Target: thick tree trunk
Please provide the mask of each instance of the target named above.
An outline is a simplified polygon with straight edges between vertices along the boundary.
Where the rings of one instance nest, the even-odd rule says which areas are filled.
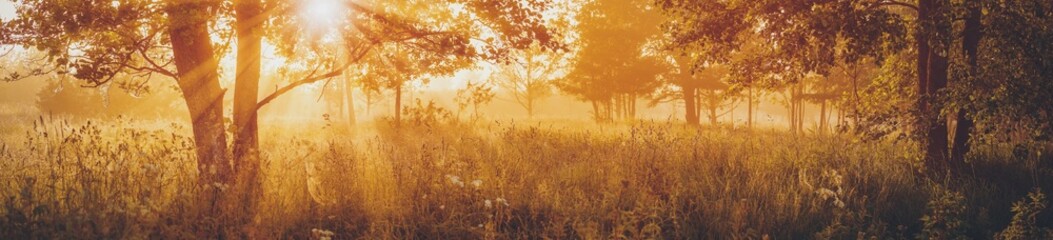
[[[695,126],[699,126],[699,115],[696,109],[696,94],[695,87],[691,86],[682,86],[682,98],[685,103],[685,119],[688,125]]]
[[[939,116],[937,104],[931,104],[932,117],[929,121],[931,125],[928,132],[928,137],[927,158],[932,164],[932,166],[939,166],[935,169],[941,169],[946,170],[946,166],[948,147],[948,131],[947,122]],[[938,91],[946,87],[947,79],[947,70],[948,66],[947,57],[938,55],[934,51],[930,56],[930,82],[929,95],[934,97],[934,99],[938,99]]]
[[[186,101],[191,116],[200,171],[199,179],[202,184],[229,183],[231,170],[229,161],[226,156],[227,148],[223,117],[223,100],[224,90],[220,88],[218,76],[218,66],[207,29],[207,19],[198,15],[204,15],[205,6],[191,3],[171,4],[167,10],[169,17],[169,34],[172,44],[174,59],[178,73],[178,84]]]
[[[918,4],[918,34],[915,39],[918,51],[917,62],[919,78],[918,85],[919,98],[917,103],[920,113],[918,125],[919,132],[923,134],[923,144],[926,150],[925,162],[927,170],[930,174],[942,174],[946,169],[945,154],[947,150],[947,130],[945,122],[940,121],[935,107],[930,104],[930,100],[935,98],[934,94],[942,88],[941,81],[945,86],[946,80],[946,58],[935,53],[929,43],[936,29],[927,26],[934,26],[938,16],[938,5],[935,0],[920,0]]]
[[[193,132],[198,162],[198,183],[204,187],[200,197],[203,205],[208,207],[208,216],[202,216],[218,222],[223,215],[220,197],[233,179],[230,163],[227,156],[228,152],[223,117],[223,102],[224,90],[220,88],[218,76],[218,63],[214,56],[213,48],[208,31],[207,5],[199,2],[189,2],[173,1],[168,3],[165,10],[168,16],[168,28],[174,59],[178,74],[177,82],[186,102],[192,120]],[[198,237],[213,238],[220,236],[221,229],[201,229]]]
[[[977,55],[979,43],[982,36],[981,27],[981,22],[982,12],[979,5],[979,1],[966,1],[968,12],[965,22],[962,45],[969,67],[969,75],[974,78],[977,77],[977,72],[978,62]],[[964,157],[971,147],[969,142],[974,124],[972,117],[968,113],[968,109],[959,109],[957,116],[957,123],[955,127],[954,137],[951,155],[951,162],[955,165],[960,165],[964,164]]]
[[[255,231],[251,222],[257,211],[257,203],[262,195],[262,185],[259,178],[260,162],[258,138],[257,104],[261,65],[262,24],[265,18],[262,14],[262,4],[260,0],[235,0],[237,45],[237,61],[236,65],[233,114],[235,132],[233,145],[234,169],[236,176],[234,193],[229,195],[237,199],[231,202],[233,208],[238,210],[234,217],[236,224],[248,227],[242,231],[240,237],[249,238]]]

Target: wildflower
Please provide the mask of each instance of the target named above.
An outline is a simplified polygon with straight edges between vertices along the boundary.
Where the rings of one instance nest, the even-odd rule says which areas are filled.
[[[829,189],[825,188],[821,188],[815,192],[820,196],[820,198],[823,200],[830,199],[828,198],[836,197],[837,194],[833,191]]]
[[[329,240],[332,239],[335,234],[334,232],[322,229],[312,228],[311,232],[313,239],[325,240]]]
[[[484,202],[484,204],[487,209],[492,208],[493,204],[492,204],[491,200],[487,199]]]
[[[460,187],[464,187],[464,184],[458,176],[450,175],[445,175],[445,176],[451,183]]]
[[[476,188],[478,189],[481,186],[482,182],[482,181],[477,179],[477,180],[472,181],[471,184],[472,185]]]

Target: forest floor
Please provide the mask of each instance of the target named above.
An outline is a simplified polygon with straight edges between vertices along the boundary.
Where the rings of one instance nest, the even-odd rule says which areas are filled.
[[[398,128],[385,121],[346,129],[328,124],[264,128],[261,134],[264,163],[264,195],[259,201],[258,231],[265,236],[295,239],[378,239],[382,238],[495,239],[606,239],[610,238],[711,239],[872,239],[951,239],[960,235],[975,238],[1032,239],[1053,237],[1053,215],[1043,194],[1053,189],[1053,166],[1037,145],[980,145],[970,154],[968,170],[953,179],[929,180],[921,174],[920,154],[911,140],[863,140],[848,134],[789,133],[781,130],[749,130],[720,127],[691,128],[678,123],[593,124],[555,121],[516,123],[407,123]],[[121,121],[72,123],[48,118],[3,119],[0,142],[0,239],[193,238],[193,230],[212,223],[190,221],[194,206],[191,201],[196,170],[188,127],[172,123]]]

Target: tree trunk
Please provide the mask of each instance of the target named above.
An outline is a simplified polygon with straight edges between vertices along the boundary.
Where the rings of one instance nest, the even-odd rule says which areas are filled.
[[[227,157],[227,146],[223,115],[223,101],[224,91],[220,88],[218,76],[218,65],[208,31],[207,20],[207,5],[197,2],[183,2],[173,1],[168,3],[165,10],[168,16],[168,29],[175,63],[178,73],[177,82],[185,100],[190,114],[198,162],[198,183],[205,187],[200,197],[212,220],[218,220],[222,215],[222,207],[220,203],[222,192],[232,182],[231,165]],[[200,238],[215,238],[221,233],[221,229],[202,229]]]
[[[596,100],[592,100],[590,101],[593,109],[593,117],[595,121],[599,122],[600,118],[600,110],[599,105]]]
[[[525,108],[528,114],[528,118],[531,119],[533,119],[534,113],[534,101],[533,96],[528,94],[527,96],[528,96],[526,100],[526,104]]]
[[[928,135],[927,159],[932,163],[932,166],[937,166],[936,170],[947,170],[946,166],[948,147],[948,131],[947,122],[939,116],[938,104],[930,104],[931,117],[929,121],[931,127],[929,128]],[[933,52],[930,56],[930,71],[929,69],[930,78],[929,95],[934,97],[934,99],[939,99],[937,95],[939,90],[945,88],[947,80],[947,71],[948,65],[947,58]]]
[[[630,115],[632,120],[634,120],[636,119],[637,111],[638,96],[635,94],[633,94],[629,104],[630,104],[630,111],[631,111]]]
[[[717,126],[718,122],[718,118],[719,102],[716,103],[718,104],[710,103],[708,109],[709,112],[708,117],[711,125],[713,126]]]
[[[923,134],[923,144],[926,150],[925,163],[927,170],[930,174],[940,174],[946,170],[944,158],[947,146],[946,125],[939,123],[937,111],[930,105],[929,100],[934,98],[933,94],[940,89],[938,76],[940,76],[941,64],[946,66],[946,59],[935,53],[929,44],[932,34],[928,34],[936,29],[927,26],[935,26],[936,17],[940,14],[936,14],[935,0],[919,0],[918,11],[917,35],[915,39],[917,45],[918,90],[919,96],[917,105],[920,113],[918,125],[919,133]],[[942,134],[940,125],[943,125]],[[946,76],[946,71],[941,75]]]
[[[396,126],[400,126],[401,124],[401,119],[402,109],[401,105],[402,97],[402,84],[399,84],[395,89],[395,115],[394,115]]]
[[[356,125],[357,119],[354,104],[353,90],[352,79],[345,74],[344,89],[344,101],[345,99],[344,108],[344,112],[346,110],[348,127],[352,128]]]
[[[820,134],[824,134],[826,129],[827,111],[827,102],[825,99],[821,101],[820,112],[820,117],[818,125],[819,131]]]
[[[804,124],[805,120],[804,115],[806,107],[806,103],[803,99],[799,99],[798,101],[798,105],[797,110],[798,110],[797,117],[797,127],[798,131],[802,131],[803,133],[804,128]]]
[[[791,98],[791,99],[787,106],[787,110],[788,122],[790,130],[792,133],[796,133],[796,112],[797,114],[796,107],[796,102]]]
[[[981,27],[981,22],[982,12],[980,8],[979,1],[974,0],[972,1],[966,1],[968,12],[965,22],[962,45],[969,65],[969,75],[973,78],[977,77],[977,72],[978,62],[977,55],[979,42],[982,36]],[[960,165],[964,164],[964,157],[971,147],[969,141],[974,124],[972,116],[969,116],[967,109],[959,109],[958,111],[951,156],[951,162],[955,165]]]
[[[259,178],[260,161],[258,139],[257,105],[261,63],[262,24],[264,20],[262,13],[262,4],[260,0],[239,0],[235,2],[237,42],[237,56],[234,97],[234,127],[235,131],[233,149],[233,167],[236,174],[234,193],[228,195],[238,199],[230,202],[232,209],[239,210],[234,213],[235,225],[245,227],[239,233],[241,238],[254,238],[254,223],[251,222],[257,211],[257,202],[262,196],[262,184]]]
[[[698,114],[695,110],[695,104],[697,103],[695,93],[695,86],[687,86],[682,86],[683,104],[683,108],[684,110],[683,115],[683,119],[688,121],[688,125],[698,126]]]
[[[747,103],[748,107],[747,126],[747,128],[752,129],[753,127],[753,119],[754,121],[753,112],[754,95],[752,86],[750,86],[748,90],[748,99]]]

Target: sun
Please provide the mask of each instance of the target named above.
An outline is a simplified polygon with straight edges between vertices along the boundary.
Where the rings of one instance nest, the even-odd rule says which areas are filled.
[[[329,28],[339,21],[344,16],[342,16],[346,11],[347,7],[343,1],[345,0],[304,0],[300,12],[301,17],[302,17],[310,28]]]

